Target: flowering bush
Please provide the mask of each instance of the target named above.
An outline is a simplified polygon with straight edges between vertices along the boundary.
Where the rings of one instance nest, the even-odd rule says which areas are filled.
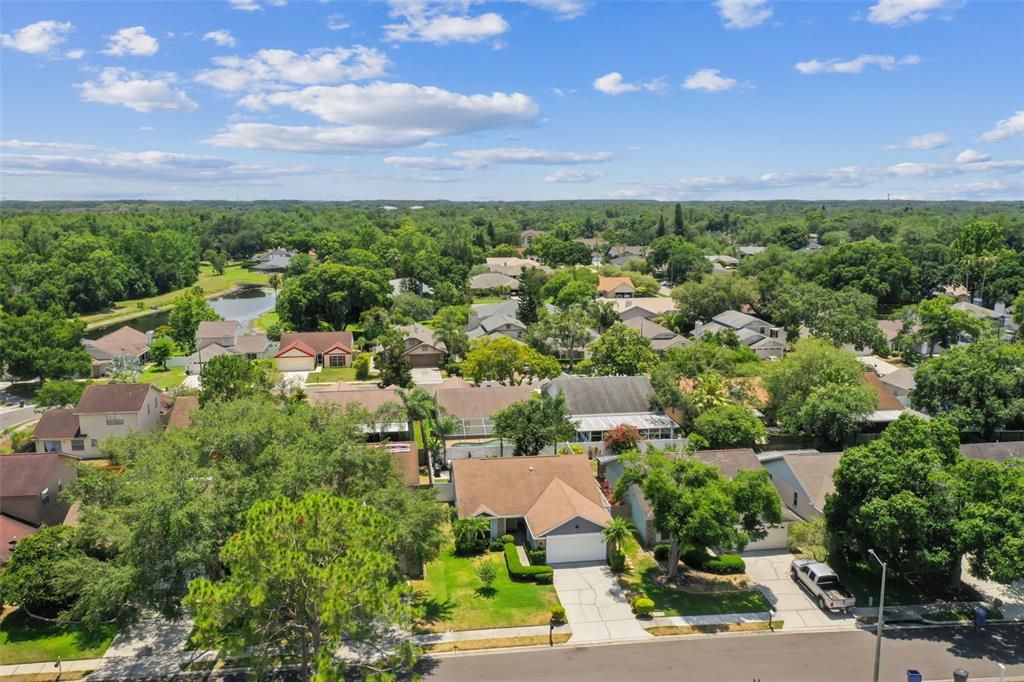
[[[627,451],[635,448],[642,439],[636,427],[629,425],[620,425],[611,431],[606,433],[604,440],[605,446],[616,454],[620,454]]]

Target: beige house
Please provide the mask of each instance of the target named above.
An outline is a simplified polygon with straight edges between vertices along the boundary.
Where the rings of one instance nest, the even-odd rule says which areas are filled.
[[[43,414],[35,431],[34,437],[37,453],[63,453],[82,458],[98,458],[100,445],[105,438],[150,430],[159,427],[161,422],[161,402],[158,391],[151,384],[108,384],[88,386],[76,406],[72,408],[49,410]]]
[[[7,454],[0,458],[0,514],[35,527],[45,524],[51,525],[60,524],[68,513],[68,505],[60,501],[59,497],[65,486],[78,477],[73,458],[54,453]]]
[[[93,377],[98,377],[102,375],[114,358],[121,356],[136,358],[141,362],[147,360],[150,335],[130,327],[124,326],[94,340],[86,339],[82,342],[91,359],[91,372]]]
[[[598,297],[609,298],[632,298],[636,295],[636,290],[632,280],[628,277],[599,277],[597,288]]]
[[[354,340],[351,332],[343,331],[334,332],[307,332],[282,334],[279,349],[274,358],[278,370],[283,372],[298,371],[313,371],[318,367],[337,368],[351,366],[354,355]]]

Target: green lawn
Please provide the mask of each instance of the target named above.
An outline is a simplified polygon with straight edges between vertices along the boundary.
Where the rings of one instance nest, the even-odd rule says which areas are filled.
[[[184,380],[186,367],[180,367],[163,369],[158,365],[151,365],[139,374],[139,383],[150,383],[164,390],[168,390],[179,387]]]
[[[356,371],[354,367],[345,367],[341,368],[324,368],[315,373],[310,373],[307,378],[307,383],[327,383],[341,381],[351,382],[356,380]],[[377,372],[371,371],[369,376],[372,378],[376,376]]]
[[[270,310],[257,318],[253,323],[254,328],[266,331],[273,325],[279,323],[279,316],[276,310]]]
[[[655,580],[662,572],[661,568],[651,556],[643,552],[636,539],[632,539],[622,548],[634,568],[619,576],[620,583],[628,590],[634,593],[643,593],[653,600],[657,611],[662,611],[667,615],[676,615],[680,616],[762,612],[770,609],[771,605],[761,593],[755,590],[709,593],[692,593],[679,590],[669,586],[659,585]]]
[[[88,635],[73,627],[63,627],[31,618],[19,610],[11,612],[0,621],[0,664],[5,665],[24,663],[54,661],[59,657],[65,660],[97,658],[102,656],[117,632],[115,625],[104,625],[95,633]]]
[[[836,571],[842,583],[856,598],[858,606],[868,606],[871,602],[877,606],[880,586],[880,572],[875,572],[864,566],[846,566],[839,562],[830,561],[829,565]],[[906,579],[889,572],[886,583],[886,606],[910,605],[928,603],[934,600]]]
[[[440,558],[425,566],[425,580],[413,581],[413,588],[423,599],[425,615],[418,627],[423,631],[442,632],[449,629],[458,630],[543,625],[549,622],[552,608],[559,604],[553,585],[539,585],[528,582],[513,582],[509,576],[503,554],[499,552],[488,552],[476,557],[455,557],[453,547],[447,547]],[[494,593],[489,595],[480,594],[481,583],[476,574],[476,565],[484,560],[494,562],[499,574],[493,585]]]
[[[154,306],[158,309],[168,308],[175,299],[187,290],[182,289],[151,297],[116,302],[112,309],[81,317],[90,328],[120,320],[150,313]],[[216,275],[208,264],[202,264],[200,268],[199,276],[196,285],[200,286],[208,297],[225,292],[237,285],[246,284],[267,284],[269,278],[266,274],[245,269],[239,264],[229,265],[221,275]]]
[[[509,299],[508,297],[492,296],[479,296],[472,299],[472,304],[486,304],[501,303]]]

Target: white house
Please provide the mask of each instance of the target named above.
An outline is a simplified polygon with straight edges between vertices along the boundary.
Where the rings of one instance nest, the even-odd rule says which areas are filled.
[[[332,332],[307,332],[282,334],[278,351],[274,357],[277,368],[281,372],[296,371],[313,371],[318,367],[336,368],[351,366],[354,355],[354,342],[352,333],[347,331],[336,331]]]

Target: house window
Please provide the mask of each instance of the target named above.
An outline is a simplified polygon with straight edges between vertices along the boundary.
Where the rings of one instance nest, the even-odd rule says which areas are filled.
[[[795,490],[793,493],[793,497],[792,506],[796,507],[798,503],[798,494]]]
[[[61,452],[61,441],[57,440],[47,440],[43,442],[43,448],[44,452]]]
[[[98,447],[98,443],[97,439],[94,438],[90,440],[91,447],[94,448]]]
[[[246,359],[252,361],[256,360],[257,358],[257,354],[255,353],[246,353]]]
[[[114,414],[107,414],[105,417],[106,425],[111,426],[121,425],[125,424],[123,416]]]
[[[40,504],[44,505],[48,504],[50,500],[49,489],[45,487],[40,493]]]
[[[345,365],[345,359],[344,355],[337,354],[329,355],[329,363],[331,368],[344,367]]]
[[[72,439],[71,443],[71,447],[72,451],[84,451],[85,447],[84,439]]]

